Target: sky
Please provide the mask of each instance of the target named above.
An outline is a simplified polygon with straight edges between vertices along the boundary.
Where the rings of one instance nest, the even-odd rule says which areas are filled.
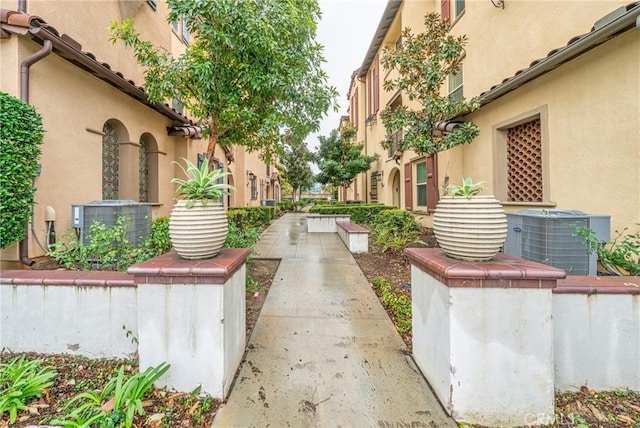
[[[361,66],[388,0],[318,0],[322,11],[322,17],[317,30],[317,41],[324,46],[324,56],[327,61],[322,68],[328,75],[330,85],[335,87],[339,93],[338,103],[339,107],[338,113],[330,110],[327,117],[322,120],[319,133],[308,136],[306,141],[309,148],[314,150],[318,143],[318,135],[328,136],[332,130],[338,127],[340,117],[347,114],[349,104],[346,97],[353,71]]]

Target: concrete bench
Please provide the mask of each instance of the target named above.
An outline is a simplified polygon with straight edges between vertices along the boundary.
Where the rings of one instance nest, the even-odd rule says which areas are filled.
[[[337,226],[336,226],[338,222],[350,222],[350,215],[314,214],[309,214],[307,217],[307,232],[312,233],[338,233]]]
[[[349,222],[337,222],[337,230],[338,234],[351,253],[368,253],[368,240],[369,230],[361,225]]]

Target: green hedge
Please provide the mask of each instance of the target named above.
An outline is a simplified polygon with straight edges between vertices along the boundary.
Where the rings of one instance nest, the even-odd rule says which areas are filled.
[[[33,185],[33,179],[37,175],[38,161],[40,157],[44,131],[41,117],[31,106],[4,92],[0,92],[0,209],[2,216],[0,223],[0,247],[4,248],[24,238],[24,226],[29,221],[35,201],[35,189]]]
[[[227,211],[227,215],[230,220],[235,221],[238,214],[242,214],[242,219],[243,223],[252,227],[259,227],[268,225],[275,215],[276,207],[270,206],[256,206],[252,207],[230,207]]]
[[[319,214],[340,214],[351,215],[351,222],[363,225],[368,225],[373,223],[376,215],[385,210],[393,209],[396,207],[379,204],[347,204],[345,205],[332,205],[314,206],[309,211],[310,213]]]
[[[289,200],[284,200],[282,201],[277,203],[277,206],[280,210],[285,211],[293,211],[294,207],[294,205],[293,201]]]

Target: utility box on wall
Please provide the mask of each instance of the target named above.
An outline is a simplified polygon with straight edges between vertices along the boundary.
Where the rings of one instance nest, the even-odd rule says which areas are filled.
[[[610,215],[592,215],[574,210],[544,209],[526,209],[511,213],[507,212],[508,230],[503,252],[530,260],[542,263],[565,270],[568,275],[597,275],[597,253],[589,254],[588,247],[583,238],[573,236],[577,227],[589,228],[593,230],[598,240],[608,242],[610,238]]]

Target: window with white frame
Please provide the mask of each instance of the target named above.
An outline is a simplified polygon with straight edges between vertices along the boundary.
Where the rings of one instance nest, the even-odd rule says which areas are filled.
[[[187,23],[187,18],[183,16],[182,21],[182,29],[181,33],[182,35],[182,39],[185,44],[188,44],[190,41],[190,36]]]
[[[462,63],[458,72],[454,74],[448,75],[448,82],[449,96],[453,99],[459,100],[463,98],[463,68]]]

